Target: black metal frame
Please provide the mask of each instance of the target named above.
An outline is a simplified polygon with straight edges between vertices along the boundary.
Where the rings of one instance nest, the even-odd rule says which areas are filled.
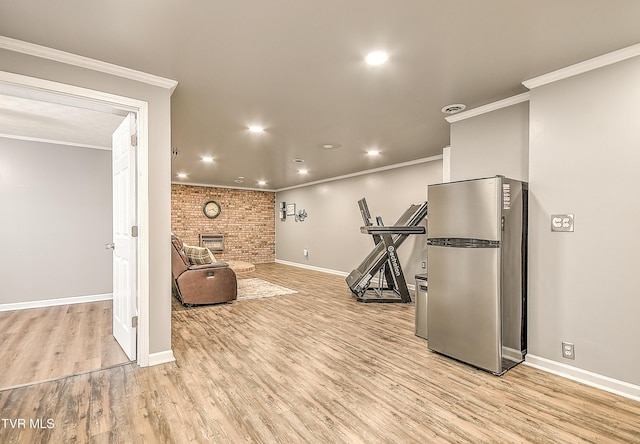
[[[392,303],[398,302],[411,303],[411,298],[400,262],[397,256],[397,250],[408,236],[414,234],[422,234],[426,232],[425,227],[417,225],[427,216],[427,202],[409,207],[393,226],[384,226],[381,217],[376,218],[378,226],[374,226],[370,221],[370,214],[364,197],[358,202],[365,226],[361,227],[361,232],[372,236],[375,244],[374,248],[359,266],[346,279],[347,283],[359,302],[369,302]],[[370,283],[375,274],[378,274],[378,287],[371,287]]]

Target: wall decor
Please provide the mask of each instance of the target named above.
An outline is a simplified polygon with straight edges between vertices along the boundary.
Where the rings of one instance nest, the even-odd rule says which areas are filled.
[[[278,212],[278,216],[282,222],[283,221],[286,220],[287,210],[286,205],[288,205],[284,201],[280,203],[279,211]]]
[[[221,207],[220,206],[216,201],[212,200],[211,200],[207,202],[206,202],[203,207],[203,212],[207,217],[212,219],[215,218],[220,215],[221,211]]]
[[[289,216],[295,216],[296,211],[296,207],[295,203],[290,203],[286,205],[286,210],[287,208],[286,215]]]
[[[298,222],[303,222],[308,215],[305,209],[301,209],[295,216],[295,221]]]

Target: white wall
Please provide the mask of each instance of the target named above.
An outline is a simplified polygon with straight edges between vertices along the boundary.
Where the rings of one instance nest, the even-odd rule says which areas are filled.
[[[626,61],[533,89],[530,96],[531,129],[530,146],[530,261],[529,353],[633,384],[640,384],[640,356],[638,345],[640,334],[640,285],[638,277],[640,266],[640,199],[638,195],[638,175],[640,171],[640,56]],[[550,214],[575,213],[575,233],[550,232]],[[564,359],[561,353],[561,340],[575,343],[575,361]]]
[[[79,67],[1,49],[0,54],[0,70],[23,75],[104,92],[147,102],[149,106],[149,156],[148,161],[149,179],[148,183],[149,245],[148,261],[149,265],[149,353],[158,354],[171,350],[171,301],[170,272],[170,206],[171,196],[170,187],[171,165],[171,90]]]
[[[356,202],[365,196],[374,224],[376,216],[382,216],[385,225],[392,225],[411,204],[420,204],[427,200],[427,185],[442,182],[442,162],[440,159],[414,165],[342,179],[280,192],[276,194],[276,205],[283,201],[296,204],[297,210],[305,209],[309,215],[304,222],[295,222],[291,216],[285,221],[276,220],[276,259],[348,273],[357,267],[374,246],[372,237],[359,233],[363,222]],[[416,235],[408,238],[398,251],[408,284],[412,284],[416,273],[425,272],[420,267],[420,261],[426,261],[426,235]],[[310,257],[305,258],[302,251],[307,247]]]
[[[451,181],[471,179],[500,175],[519,180],[528,181],[529,129],[529,102],[523,102],[453,123],[451,127]]]
[[[0,138],[0,201],[2,205],[2,216],[0,220],[0,290],[0,305],[63,298],[110,294],[112,290],[112,260],[110,251],[103,246],[112,241],[111,152],[109,151]]]

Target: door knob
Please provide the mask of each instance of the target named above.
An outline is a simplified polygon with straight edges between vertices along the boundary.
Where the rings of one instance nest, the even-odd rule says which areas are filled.
[[[114,250],[115,248],[115,243],[109,243],[104,245],[106,249],[110,249]]]

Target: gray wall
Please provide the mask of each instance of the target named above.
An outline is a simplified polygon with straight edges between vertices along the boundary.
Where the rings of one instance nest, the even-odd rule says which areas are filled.
[[[82,87],[146,101],[149,105],[149,209],[149,230],[150,248],[148,260],[149,264],[149,306],[150,314],[149,350],[151,354],[171,350],[171,344],[170,238],[171,124],[170,90],[94,71],[1,49],[0,54],[0,70]]]
[[[442,182],[442,160],[436,160],[414,165],[278,192],[276,196],[276,205],[283,201],[296,204],[297,210],[305,209],[309,215],[304,222],[295,222],[291,216],[285,221],[276,220],[276,259],[348,273],[359,265],[373,247],[372,237],[360,233],[360,227],[364,225],[356,202],[365,196],[374,222],[376,216],[382,216],[385,225],[392,225],[411,204],[420,204],[427,199],[427,185]],[[398,252],[408,283],[413,283],[415,273],[425,272],[420,269],[420,262],[426,260],[426,235],[409,236]],[[303,251],[306,247],[309,251],[309,258],[304,258]]]
[[[529,105],[527,101],[457,122],[451,124],[451,181],[480,178],[501,175],[515,179],[528,181]]]
[[[640,200],[636,198],[637,177],[640,165],[640,57],[531,90],[530,101],[451,124],[452,181],[500,174],[529,181],[530,198],[529,269],[529,323],[528,346],[530,354],[633,384],[640,384],[640,356],[636,351],[640,332],[637,269],[640,262]],[[575,213],[576,228],[574,233],[551,233],[551,213]],[[562,358],[561,341],[575,343],[576,361]],[[524,138],[529,133],[529,144]]]
[[[0,201],[2,205],[2,216],[0,220],[0,290],[0,304],[4,304],[112,293],[112,254],[103,245],[112,241],[112,216],[111,151],[64,146],[0,138]]]
[[[638,274],[640,265],[640,200],[637,195],[640,166],[640,58],[636,58],[531,90],[530,187],[530,259],[529,350],[532,354],[634,384],[640,384],[640,356],[638,352],[640,297]],[[550,214],[575,213],[575,233],[551,233]],[[575,362],[561,358],[561,340],[575,343]]]

